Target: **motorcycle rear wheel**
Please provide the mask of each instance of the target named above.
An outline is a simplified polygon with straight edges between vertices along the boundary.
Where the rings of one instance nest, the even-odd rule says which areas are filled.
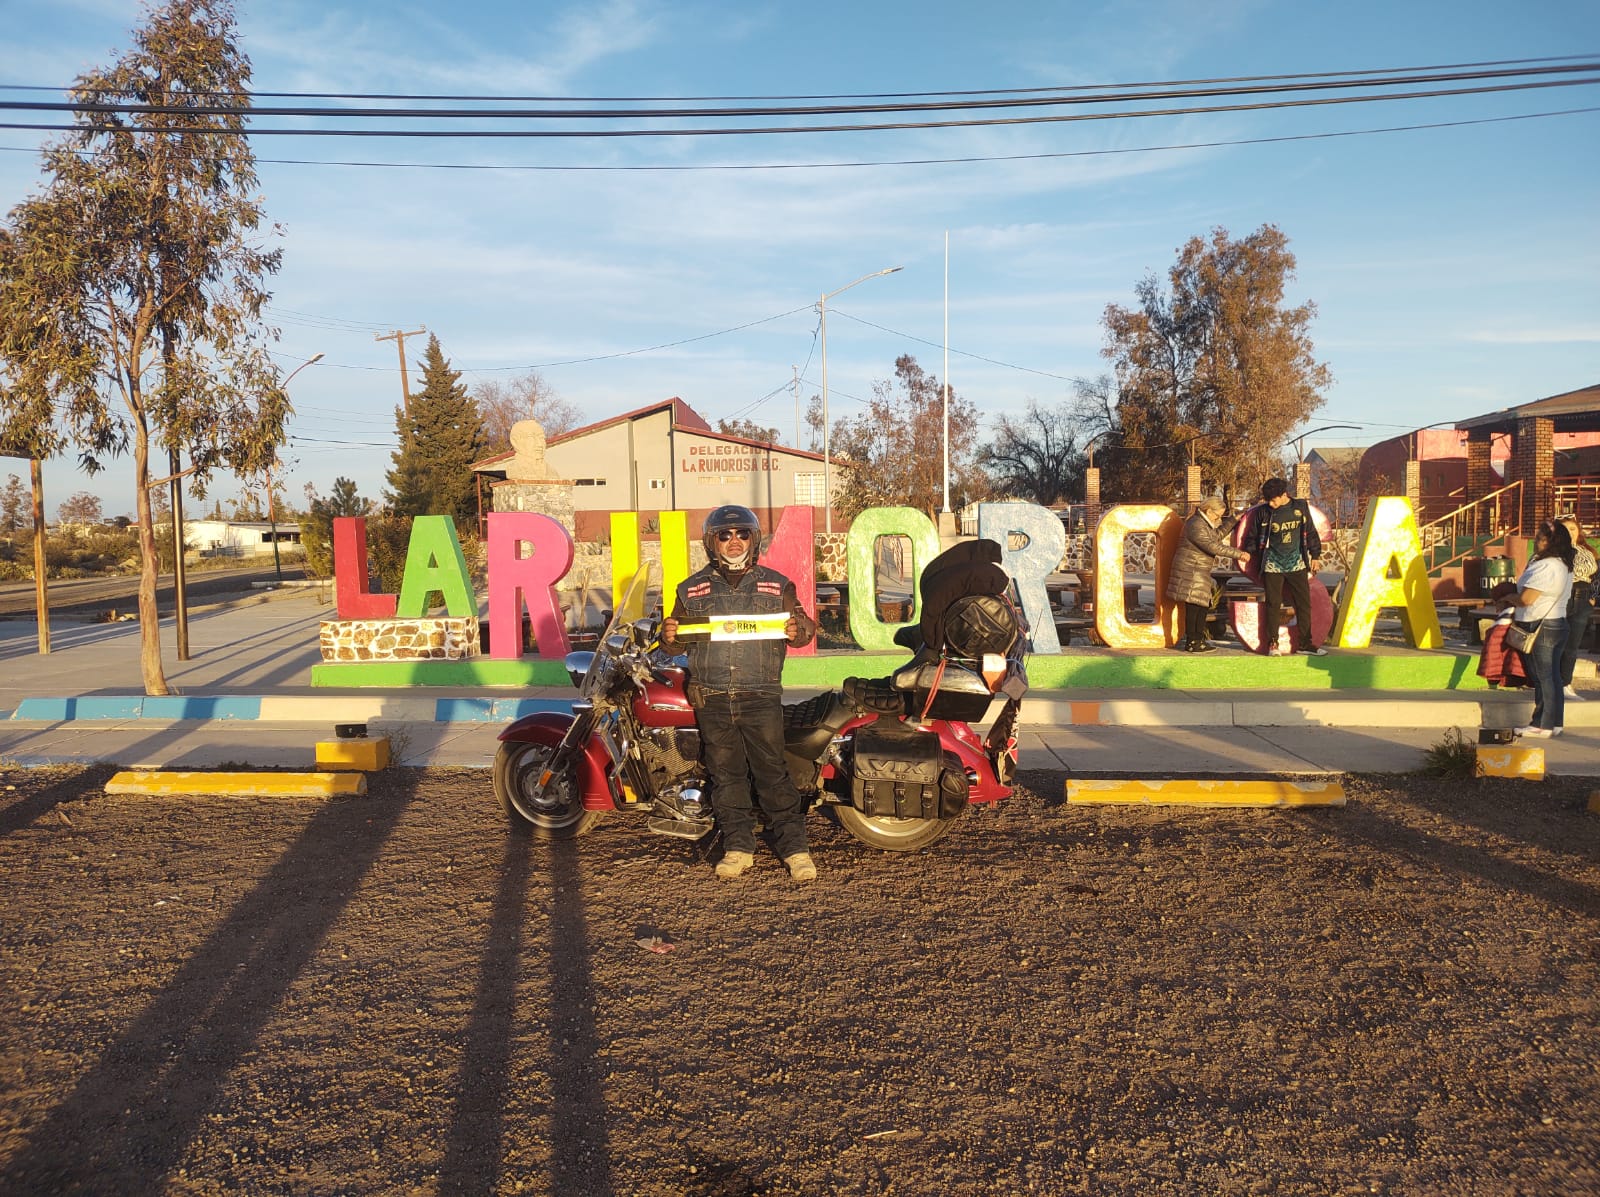
[[[944,838],[961,816],[945,819],[924,819],[869,816],[851,806],[840,804],[832,808],[842,826],[854,837],[867,846],[887,851],[907,852],[919,850]]]
[[[556,777],[540,792],[536,784],[555,749],[555,745],[523,742],[504,742],[498,748],[493,769],[494,788],[513,831],[543,840],[568,840],[587,834],[600,820],[604,812],[584,809],[574,773],[571,769]]]

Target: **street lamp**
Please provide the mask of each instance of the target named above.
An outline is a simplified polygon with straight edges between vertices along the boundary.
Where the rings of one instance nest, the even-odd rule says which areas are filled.
[[[827,300],[868,280],[900,271],[904,267],[896,266],[865,275],[846,285],[831,292],[823,293],[819,298],[822,392],[824,479],[825,531],[831,534],[831,465],[830,442],[831,429],[829,416],[826,327],[826,304]]]
[[[267,500],[269,521],[273,550],[276,579],[281,585],[282,575],[278,536],[276,526],[271,463],[268,464],[266,473],[267,481]],[[324,356],[324,352],[319,351],[303,362],[288,374],[279,385],[279,390],[286,391],[289,383],[301,370],[320,361]]]
[[[1331,430],[1360,430],[1362,426],[1346,425],[1329,425],[1313,429],[1291,438],[1289,443],[1294,443],[1296,447],[1296,463],[1304,461],[1303,447],[1304,441],[1312,435]]]

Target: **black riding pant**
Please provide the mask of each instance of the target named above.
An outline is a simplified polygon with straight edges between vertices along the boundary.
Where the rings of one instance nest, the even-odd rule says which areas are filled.
[[[781,696],[750,692],[716,692],[698,688],[696,707],[705,761],[712,784],[712,802],[724,839],[725,851],[755,851],[752,783],[767,825],[771,826],[776,854],[783,859],[808,849],[803,803],[789,773],[784,752],[783,720]]]
[[[1202,644],[1207,640],[1206,625],[1210,610],[1208,604],[1184,602],[1184,616],[1185,622],[1184,641],[1191,644]]]
[[[1263,619],[1263,649],[1269,649],[1277,643],[1284,592],[1288,592],[1295,615],[1298,632],[1298,650],[1309,651],[1314,648],[1311,620],[1311,604],[1308,571],[1303,569],[1286,573],[1262,572],[1262,578],[1265,595]]]

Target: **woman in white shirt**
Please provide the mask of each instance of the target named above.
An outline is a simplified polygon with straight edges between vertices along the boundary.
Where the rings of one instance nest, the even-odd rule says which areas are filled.
[[[1523,654],[1526,671],[1534,686],[1534,706],[1530,725],[1517,728],[1517,735],[1546,739],[1561,734],[1564,724],[1564,698],[1559,665],[1568,634],[1567,609],[1572,587],[1575,552],[1568,529],[1559,522],[1543,521],[1535,533],[1535,553],[1517,580],[1517,605],[1512,615],[1516,627],[1537,632],[1532,650]]]

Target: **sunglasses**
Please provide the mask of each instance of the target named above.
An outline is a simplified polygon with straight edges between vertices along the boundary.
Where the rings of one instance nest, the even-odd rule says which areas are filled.
[[[749,541],[752,533],[747,529],[728,529],[718,531],[716,535],[718,542],[725,543],[737,538],[742,541]]]

